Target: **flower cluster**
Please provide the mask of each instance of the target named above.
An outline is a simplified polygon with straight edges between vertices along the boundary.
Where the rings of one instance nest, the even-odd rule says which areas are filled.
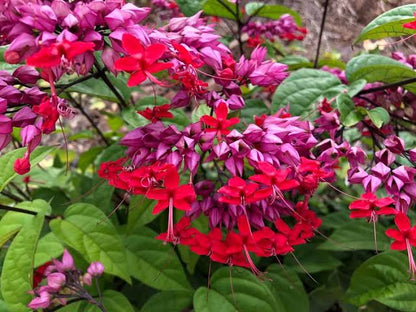
[[[314,236],[314,232],[320,224],[320,220],[308,207],[308,202],[321,182],[333,179],[333,166],[323,166],[320,161],[313,159],[312,151],[317,142],[312,134],[313,128],[310,122],[291,116],[283,110],[271,116],[260,116],[242,132],[231,128],[240,121],[236,117],[228,118],[227,102],[221,101],[214,110],[214,116],[203,115],[199,122],[192,123],[181,131],[172,125],[165,126],[160,120],[131,131],[120,142],[127,147],[127,158],[101,164],[99,175],[108,180],[109,184],[133,194],[139,194],[158,201],[152,212],[157,214],[168,207],[168,223],[167,232],[161,234],[158,238],[171,243],[186,245],[195,253],[208,256],[216,262],[249,267],[257,274],[257,270],[250,258],[250,253],[266,257],[285,254],[292,251],[294,245],[302,244]],[[202,233],[192,227],[191,222],[202,214],[208,216],[211,230],[208,234]],[[189,173],[188,184],[179,185],[179,170]],[[185,211],[185,216],[174,225],[174,208]],[[295,226],[289,227],[287,217],[291,217]],[[274,223],[275,230],[268,226],[268,222]],[[208,170],[214,178],[209,178]],[[233,231],[237,225],[238,232]],[[224,237],[221,228],[226,232]]]
[[[299,40],[303,40],[307,33],[307,29],[302,27],[298,26],[292,16],[288,14],[284,14],[278,19],[264,22],[250,21],[243,27],[243,32],[247,33],[249,37],[248,42],[248,46],[255,47],[266,39],[273,42],[278,38],[282,40],[290,41]]]
[[[174,0],[152,0],[151,2],[152,6],[158,8],[158,16],[163,20],[168,20],[172,18],[179,17],[183,16],[177,4]]]
[[[68,299],[75,299],[80,298],[85,299],[91,302],[95,302],[82,285],[87,285],[91,286],[93,278],[96,278],[102,275],[104,271],[104,266],[99,262],[92,262],[88,268],[86,273],[84,274],[75,267],[73,259],[69,252],[65,249],[61,261],[54,260],[43,265],[36,270],[34,276],[34,289],[33,294],[37,296],[27,305],[32,309],[45,309],[53,306],[56,304],[65,305]],[[41,286],[42,280],[45,280],[46,284]]]

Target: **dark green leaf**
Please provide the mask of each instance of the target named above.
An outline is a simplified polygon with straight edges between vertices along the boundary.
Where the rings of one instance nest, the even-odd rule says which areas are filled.
[[[119,102],[117,98],[114,94],[108,87],[101,79],[92,79],[73,85],[65,91],[71,92],[75,92],[106,100],[113,102]]]
[[[377,128],[381,128],[384,125],[388,124],[390,120],[390,116],[386,109],[385,109],[381,107],[377,107],[373,109],[372,108],[369,112],[368,110],[367,113],[369,117],[373,123]]]
[[[21,148],[12,151],[5,154],[0,157],[0,191],[4,189],[4,187],[18,174],[14,172],[13,167],[15,160],[19,158],[22,158],[27,148]],[[32,167],[39,163],[41,161],[50,153],[56,148],[54,147],[42,146],[37,148],[31,153],[30,160]]]
[[[177,291],[166,291],[160,292],[152,296],[145,304],[139,312],[183,312],[192,304],[193,292],[189,291],[175,290]]]
[[[293,115],[307,115],[316,107],[314,107],[317,102],[325,97],[333,97],[347,89],[347,86],[342,85],[338,78],[330,73],[314,69],[307,69],[303,68],[294,72],[277,88],[273,97],[272,106],[272,112],[276,112],[280,108],[284,107],[289,104],[290,112]]]
[[[285,312],[289,312],[293,311],[300,312],[309,312],[309,303],[308,296],[299,277],[293,271],[287,270],[275,264],[273,264],[267,268],[268,275],[271,279],[271,287],[274,297],[277,302],[274,311]]]
[[[106,215],[100,210],[94,206],[89,204],[74,204],[67,209],[64,215],[64,219],[55,219],[50,222],[50,226],[54,234],[66,244],[79,252],[84,257],[87,262],[99,261],[105,266],[105,273],[113,274],[122,278],[130,283],[130,277],[128,271],[128,266],[124,247],[119,236],[111,222],[107,220]]]
[[[358,306],[362,306],[372,300],[375,300],[392,308],[401,311],[416,311],[416,285],[409,280],[407,256],[399,252],[387,252],[374,256],[362,264],[352,275],[350,286],[347,293],[350,302]]]
[[[233,20],[236,20],[236,5],[226,0],[208,0],[204,3],[203,8],[204,14],[221,17]]]
[[[149,223],[159,216],[152,214],[153,207],[157,203],[153,200],[148,199],[143,196],[137,195],[139,196],[132,196],[130,199],[128,220],[127,227],[127,233],[129,233],[135,229],[135,228],[143,226]]]
[[[102,293],[102,303],[108,312],[135,312],[135,310],[126,297],[122,293],[115,291],[111,290],[107,290]],[[89,304],[82,312],[100,312],[103,311],[95,305]]]
[[[209,289],[205,287],[201,287],[197,289],[194,295],[193,302],[195,312],[235,312],[239,311],[232,303],[232,302],[221,293],[216,291],[213,289]]]
[[[128,250],[128,258],[130,271],[132,276],[147,285],[160,290],[187,290],[191,289],[179,260],[176,256],[170,245],[163,244],[163,242],[155,239],[158,234],[146,227],[136,227],[124,241]]]
[[[369,39],[375,40],[387,37],[395,37],[414,34],[416,30],[404,28],[402,24],[415,20],[413,14],[416,10],[416,4],[410,4],[408,5],[400,6],[386,12],[378,16],[363,29],[360,35],[356,40],[355,43]]]
[[[375,250],[375,242],[374,237],[373,224],[366,222],[363,220],[351,220],[350,222],[341,227],[337,228],[327,241],[320,245],[319,249],[325,250],[342,251],[365,250]],[[385,229],[381,224],[377,223],[376,225],[377,233],[377,250],[384,250],[389,248],[389,241],[384,233]]]
[[[202,10],[202,7],[205,0],[177,0],[176,2],[178,5],[182,13],[186,16],[191,16],[197,13]]]
[[[28,293],[32,289],[34,262],[34,258],[38,240],[43,224],[45,214],[41,213],[33,217],[31,221],[27,222],[13,241],[10,246],[3,264],[1,279],[1,291],[4,299],[9,309],[14,312],[23,312],[31,310],[27,306],[33,296]]]
[[[349,82],[353,82],[363,78],[369,82],[374,82],[395,83],[407,79],[416,77],[416,73],[414,70],[399,62],[390,58],[380,55],[371,54],[369,55],[360,55],[351,59],[347,64],[346,71],[346,75]],[[402,86],[411,92],[416,93],[416,83],[413,83]]]
[[[84,172],[94,161],[99,154],[103,151],[104,147],[99,146],[97,147],[93,147],[82,153],[81,154],[78,161],[78,168],[79,168]]]
[[[272,19],[279,19],[282,15],[287,14],[291,15],[294,19],[297,25],[302,25],[302,20],[299,14],[295,11],[285,6],[279,5],[269,4],[265,4],[261,2],[250,2],[245,5],[245,10],[248,15],[253,15],[261,17],[264,17]]]

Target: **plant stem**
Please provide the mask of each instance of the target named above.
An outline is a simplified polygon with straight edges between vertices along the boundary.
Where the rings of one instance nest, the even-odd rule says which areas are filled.
[[[118,105],[120,110],[121,110],[125,107],[127,107],[127,104],[124,98],[114,86],[106,75],[105,71],[101,68],[97,60],[96,61],[95,59],[94,64],[98,71],[100,76],[113,93],[117,98],[119,102]]]
[[[98,134],[106,145],[110,147],[110,143],[109,142],[102,132],[95,123],[94,121],[88,114],[84,109],[81,104],[76,101],[69,93],[66,93],[70,101],[76,108],[80,110],[80,111],[86,118],[90,123],[92,127],[96,130]]]
[[[401,81],[389,84],[385,84],[385,85],[368,89],[364,90],[362,90],[355,96],[359,96],[361,95],[375,92],[382,91],[386,89],[393,88],[409,84],[414,83],[416,82],[416,77],[411,78],[407,79]]]
[[[30,210],[28,210],[20,208],[7,206],[0,204],[0,210],[10,211],[27,214],[36,216],[38,213],[38,212]],[[57,217],[53,216],[45,215],[45,219],[50,220],[55,218]]]
[[[325,0],[323,16],[322,17],[321,23],[319,36],[317,48],[314,63],[314,68],[317,68],[318,66],[319,57],[322,39],[326,18],[328,8],[329,4],[329,0]]]

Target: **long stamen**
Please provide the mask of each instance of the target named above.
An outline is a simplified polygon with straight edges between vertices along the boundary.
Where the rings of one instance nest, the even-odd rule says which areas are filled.
[[[252,260],[248,250],[245,244],[243,247],[245,256],[247,261],[249,264],[251,270],[254,275],[260,279],[264,278],[265,273],[259,270],[256,266]]]
[[[169,200],[168,221],[167,238],[166,236],[167,241],[173,241],[174,237],[173,226],[174,222],[173,221],[173,197],[170,197]]]
[[[408,256],[409,266],[410,280],[414,281],[415,279],[416,266],[413,255],[410,243],[408,239],[406,239],[406,245]]]

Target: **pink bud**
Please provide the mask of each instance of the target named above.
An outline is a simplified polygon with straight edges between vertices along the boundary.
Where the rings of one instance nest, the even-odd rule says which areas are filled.
[[[118,53],[117,53],[111,48],[107,46],[108,47],[105,47],[103,52],[102,55],[102,60],[106,67],[115,75],[117,75],[118,72],[115,70],[114,66],[114,62],[121,57],[120,56]]]
[[[104,267],[102,263],[100,262],[92,262],[89,267],[87,271],[91,276],[101,276],[104,271]]]
[[[21,134],[22,140],[22,144],[27,147],[28,154],[29,153],[31,153],[40,143],[42,135],[40,129],[33,125],[28,125],[22,129]]]
[[[39,73],[32,67],[24,65],[19,67],[13,72],[13,76],[18,79],[21,83],[28,84],[36,84],[37,81],[40,77]]]
[[[47,308],[51,303],[50,293],[49,295],[49,293],[44,291],[45,292],[41,292],[39,297],[34,298],[28,305],[29,308],[34,309],[34,310]]]
[[[416,160],[416,148],[414,148],[409,151],[409,156],[411,160],[411,161],[415,162]]]
[[[53,260],[54,264],[55,264],[56,268],[59,272],[69,271],[70,270],[74,270],[75,268],[73,259],[69,252],[65,249],[63,254],[62,261],[63,262],[61,262],[57,260]]]
[[[57,291],[65,284],[66,280],[66,278],[64,274],[57,272],[53,273],[52,273],[47,276],[48,286]]]
[[[12,138],[13,137],[9,134],[0,134],[0,151],[9,144]]]
[[[92,276],[88,273],[87,273],[83,275],[82,278],[83,283],[87,285],[91,286],[92,282]]]
[[[0,115],[0,134],[10,134],[12,131],[12,125],[11,120],[7,117],[3,115]]]
[[[387,149],[396,154],[400,154],[404,152],[405,148],[405,145],[404,140],[394,135],[391,135],[385,139],[384,142],[383,142]]]

